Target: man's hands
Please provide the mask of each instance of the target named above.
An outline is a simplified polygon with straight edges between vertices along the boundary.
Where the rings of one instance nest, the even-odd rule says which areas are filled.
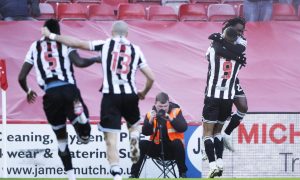
[[[247,63],[246,60],[245,53],[242,54],[238,56],[236,61],[241,64],[241,66],[245,67]]]
[[[156,118],[156,111],[154,110],[152,110],[150,114],[150,119],[149,120],[150,124],[153,124],[154,119]]]
[[[31,104],[35,102],[37,97],[37,93],[35,91],[31,90],[29,90],[29,92],[27,94],[27,101],[30,105]]]
[[[220,33],[215,33],[211,34],[208,38],[208,39],[218,42],[222,42],[224,39],[221,35]]]

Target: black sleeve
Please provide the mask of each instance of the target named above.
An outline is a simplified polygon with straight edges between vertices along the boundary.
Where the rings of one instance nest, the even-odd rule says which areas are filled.
[[[221,43],[214,41],[212,45],[215,51],[216,55],[222,56],[223,57],[227,59],[233,60],[237,60],[238,59],[238,55],[237,55],[226,49],[226,47],[224,47]]]
[[[224,40],[222,43],[224,47],[225,45],[226,49],[237,55],[239,55],[243,53],[246,49],[246,47],[240,44],[233,44],[228,42]]]
[[[187,129],[187,123],[185,119],[182,114],[182,113],[181,109],[180,111],[173,121],[171,121],[171,124],[176,131],[179,132],[185,132]]]
[[[149,136],[153,134],[154,133],[153,130],[154,125],[152,124],[150,124],[149,119],[147,117],[146,115],[142,129],[142,134],[146,136]]]

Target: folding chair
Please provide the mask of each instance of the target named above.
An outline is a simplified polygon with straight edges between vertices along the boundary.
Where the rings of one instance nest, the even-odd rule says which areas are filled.
[[[154,158],[147,155],[146,155],[143,161],[138,175],[139,178],[144,166],[147,159],[151,159],[153,163],[154,163],[161,172],[161,173],[157,178],[177,178],[176,172],[175,169],[176,165],[176,161],[174,160],[169,159],[165,159],[165,161],[164,163],[161,157],[156,157]],[[163,165],[165,165],[165,172],[164,174],[164,170]],[[164,176],[165,174],[165,177]]]

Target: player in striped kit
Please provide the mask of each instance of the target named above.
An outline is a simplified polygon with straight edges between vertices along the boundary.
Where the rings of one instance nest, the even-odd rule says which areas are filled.
[[[209,69],[207,77],[207,85],[205,91],[206,96],[205,97],[203,112],[203,126],[204,130],[203,135],[203,139],[206,153],[208,157],[210,170],[208,176],[209,178],[213,178],[216,176],[221,176],[223,171],[223,163],[222,158],[224,149],[221,133],[222,128],[225,121],[231,114],[231,110],[235,93],[235,87],[234,87],[237,76],[240,69],[245,63],[245,57],[241,54],[237,55],[229,51],[220,43],[216,41],[213,41],[207,52],[207,58],[209,62]],[[238,36],[237,31],[230,27],[227,27],[224,32],[224,40],[233,44],[237,39]],[[217,160],[214,158],[216,154]]]
[[[69,178],[69,180],[75,180],[75,176],[72,164],[71,155],[68,146],[68,134],[66,128],[66,122],[67,118],[70,120],[74,127],[79,141],[85,144],[89,143],[91,128],[89,122],[89,115],[88,110],[82,99],[79,88],[78,90],[74,76],[73,64],[79,67],[86,67],[96,62],[101,62],[101,58],[82,59],[75,50],[62,44],[45,37],[42,37],[40,40],[33,42],[25,58],[25,61],[19,75],[19,82],[21,87],[27,94],[27,101],[30,103],[34,103],[37,97],[36,92],[29,88],[26,80],[29,73],[33,67],[35,68],[38,85],[45,91],[45,95],[43,97],[43,108],[47,117],[47,119],[53,130],[58,140],[58,154],[62,161]],[[60,34],[60,29],[58,21],[53,19],[45,21],[44,27],[47,27],[52,33]]]
[[[63,36],[51,33],[45,28],[42,33],[47,37],[72,47],[93,51],[99,51],[102,58],[102,67],[104,75],[104,78],[101,90],[103,94],[101,105],[101,110],[100,114],[101,121],[98,125],[98,129],[104,133],[107,148],[108,160],[111,167],[110,171],[114,178],[116,180],[122,179],[121,175],[122,173],[119,163],[119,157],[117,147],[117,136],[121,129],[121,118],[124,117],[128,125],[130,136],[131,159],[133,163],[137,162],[140,156],[138,144],[140,132],[139,127],[140,113],[138,105],[139,99],[144,99],[146,95],[151,88],[154,81],[154,77],[151,70],[147,64],[145,57],[139,47],[133,44],[126,38],[128,34],[128,25],[123,21],[116,21],[112,27],[112,37],[104,41],[85,41],[69,36]],[[147,80],[145,87],[142,91],[138,92],[135,83],[135,75],[138,68],[144,74]]]

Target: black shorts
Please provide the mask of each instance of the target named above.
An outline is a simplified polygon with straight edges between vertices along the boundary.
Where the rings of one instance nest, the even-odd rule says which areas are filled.
[[[235,84],[235,98],[238,97],[245,97],[245,94],[241,86],[238,78],[237,77]]]
[[[219,99],[215,98],[205,97],[203,111],[203,122],[210,123],[217,123],[224,124],[225,121],[231,116],[231,112],[233,103],[233,100],[231,99]]]
[[[135,94],[104,94],[102,99],[101,106],[101,113],[100,118],[101,120],[98,127],[100,131],[107,132],[119,132],[121,129],[121,120],[123,116],[129,125],[133,125],[137,123],[140,119],[140,113],[138,105],[139,99],[137,95]]]
[[[66,126],[66,120],[69,119],[74,125],[74,121],[77,117],[77,116],[74,112],[74,101],[76,100],[80,100],[83,106],[86,117],[89,118],[89,115],[88,110],[81,97],[81,95],[79,89],[74,85],[71,84],[67,85],[51,88],[47,90],[43,98],[43,107],[48,121],[52,126],[53,130],[57,130]]]

